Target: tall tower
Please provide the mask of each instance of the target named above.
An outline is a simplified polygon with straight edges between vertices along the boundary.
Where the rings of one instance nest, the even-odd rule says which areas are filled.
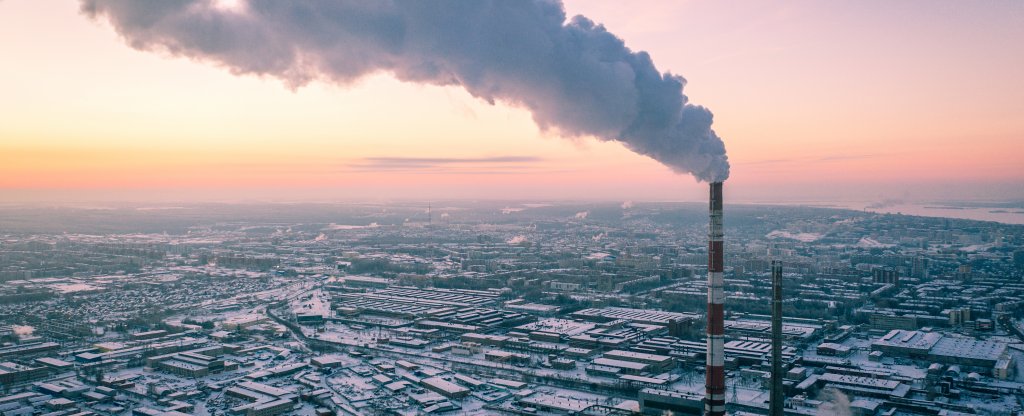
[[[724,290],[723,273],[724,269],[723,242],[723,209],[722,182],[714,182],[710,184],[709,215],[709,249],[708,282],[707,341],[706,378],[705,382],[706,394],[704,402],[706,416],[725,416],[725,396],[726,392],[724,366]]]
[[[771,369],[771,388],[769,406],[769,416],[783,416],[784,402],[782,364],[782,262],[774,259],[771,264],[772,276],[772,286],[773,290],[771,332],[772,340]]]

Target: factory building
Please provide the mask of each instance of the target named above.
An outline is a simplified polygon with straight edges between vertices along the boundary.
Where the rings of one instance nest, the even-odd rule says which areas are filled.
[[[902,398],[908,395],[910,391],[910,386],[894,380],[889,380],[870,377],[857,376],[831,373],[826,373],[817,377],[818,384],[824,387],[831,387],[852,395],[863,397],[873,397],[885,399],[896,398]]]
[[[613,350],[605,353],[603,357],[609,359],[647,364],[651,371],[659,372],[666,371],[674,367],[675,363],[673,358],[668,356],[628,351],[620,350]]]
[[[641,412],[645,415],[659,416],[668,414],[679,415],[701,415],[703,411],[703,397],[697,394],[685,392],[650,388],[641,389],[638,396],[641,406]]]
[[[49,369],[45,367],[32,367],[18,364],[11,362],[2,362],[0,365],[0,385],[9,386],[16,384],[29,382],[46,377],[49,373]]]
[[[468,389],[439,377],[431,377],[420,380],[420,383],[424,388],[435,392],[450,399],[455,398],[461,398],[469,395],[471,391]]]
[[[930,332],[898,330],[893,330],[871,344],[872,351],[882,351],[887,355],[910,358],[948,364],[966,366],[987,372],[994,372],[996,364],[1007,355],[1008,344],[1002,342],[984,341],[966,338],[947,336],[938,333]]]
[[[606,307],[604,308],[595,308],[585,309],[572,313],[571,316],[593,322],[608,322],[618,320],[625,320],[630,322],[657,325],[668,326],[670,322],[674,320],[679,322],[692,321],[699,319],[700,315],[689,313],[669,312],[643,309],[639,309],[616,307]]]

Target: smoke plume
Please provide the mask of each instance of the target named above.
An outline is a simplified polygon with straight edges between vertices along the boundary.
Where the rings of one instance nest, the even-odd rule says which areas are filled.
[[[34,334],[35,328],[30,326],[15,326],[11,329],[13,329],[14,334],[21,336],[25,336]]]
[[[435,1],[405,0],[360,1],[356,0],[234,0],[230,6],[223,0],[81,0],[81,10],[90,17],[108,20],[132,48],[169,53],[223,66],[234,73],[276,77],[295,88],[316,80],[344,85],[372,73],[388,73],[405,82],[460,86],[476,97],[490,103],[501,102],[528,109],[541,129],[567,136],[589,136],[620,142],[633,151],[653,158],[675,170],[705,181],[722,181],[730,174],[723,141],[711,129],[713,114],[706,108],[688,103],[682,76],[659,72],[647,52],[629,50],[621,39],[584,16],[568,18],[560,0],[439,0]]]
[[[833,388],[826,388],[820,392],[818,398],[822,403],[817,410],[817,415],[828,416],[852,416],[853,412],[849,398],[845,393]]]

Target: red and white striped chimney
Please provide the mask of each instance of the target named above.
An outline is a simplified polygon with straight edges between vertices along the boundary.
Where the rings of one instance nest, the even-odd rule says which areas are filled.
[[[724,289],[723,272],[724,268],[723,253],[723,211],[722,182],[710,183],[709,236],[708,293],[707,328],[707,341],[705,415],[714,416],[725,416],[725,397],[726,391],[724,365]]]

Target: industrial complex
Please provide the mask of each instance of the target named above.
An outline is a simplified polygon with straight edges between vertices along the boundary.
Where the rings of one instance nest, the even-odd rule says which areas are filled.
[[[102,231],[50,232],[13,231],[0,236],[0,415],[417,415],[421,414],[598,415],[730,414],[751,415],[919,415],[1016,414],[1023,408],[1024,226],[822,209],[723,204],[722,184],[711,184],[710,205],[450,205],[426,213],[417,206],[295,206],[270,218],[226,222],[224,218],[254,216],[247,207],[220,207],[231,212],[170,221],[167,214],[114,224]]]

